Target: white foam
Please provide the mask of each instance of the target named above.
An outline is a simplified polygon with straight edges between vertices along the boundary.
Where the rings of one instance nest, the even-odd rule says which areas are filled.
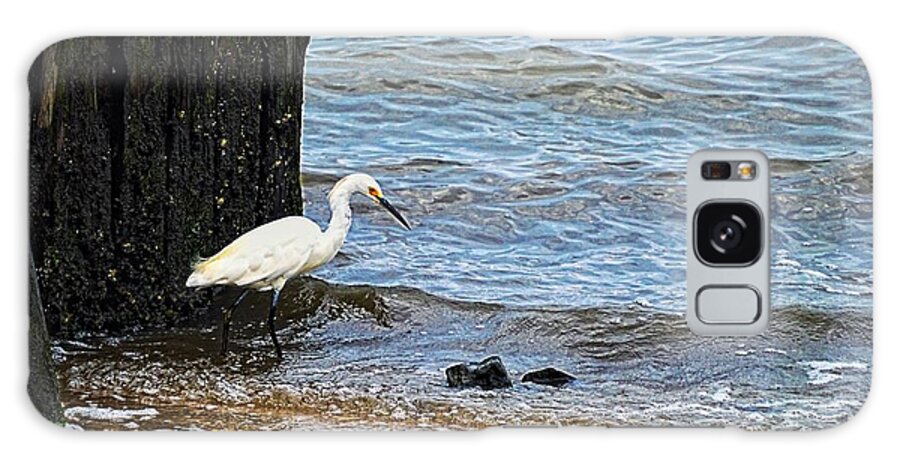
[[[64,411],[64,415],[69,419],[82,418],[98,420],[117,421],[123,421],[138,418],[143,419],[156,416],[160,413],[155,408],[148,408],[133,410],[86,406],[70,407]]]
[[[774,265],[777,267],[787,267],[800,268],[801,264],[798,261],[786,258],[784,258],[776,261]]]
[[[837,380],[843,375],[845,370],[859,370],[864,371],[868,369],[868,365],[864,363],[854,362],[815,361],[814,361],[800,363],[807,367],[808,384],[813,385],[823,385]]]

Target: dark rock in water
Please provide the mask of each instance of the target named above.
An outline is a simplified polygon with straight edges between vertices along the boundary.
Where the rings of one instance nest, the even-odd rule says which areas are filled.
[[[460,388],[466,386],[471,383],[472,374],[471,371],[467,365],[463,363],[459,363],[448,367],[445,371],[446,378],[449,386],[453,388]]]
[[[477,363],[462,363],[453,365],[447,368],[445,372],[449,386],[455,388],[464,388],[479,387],[485,390],[489,390],[503,388],[510,388],[512,384],[506,369],[501,360],[498,356],[491,356]]]
[[[556,387],[561,387],[577,378],[565,372],[552,367],[548,367],[539,370],[531,371],[523,375],[522,382],[530,382],[545,385],[550,385]]]

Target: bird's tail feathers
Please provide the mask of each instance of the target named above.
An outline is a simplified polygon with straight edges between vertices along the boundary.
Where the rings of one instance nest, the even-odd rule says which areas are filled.
[[[192,263],[193,272],[188,278],[186,282],[186,287],[200,287],[207,286],[212,284],[206,276],[204,272],[210,259],[197,256]]]
[[[191,263],[191,267],[195,270],[205,262],[209,260],[209,258],[208,257],[204,257],[197,255],[196,254],[193,258]]]

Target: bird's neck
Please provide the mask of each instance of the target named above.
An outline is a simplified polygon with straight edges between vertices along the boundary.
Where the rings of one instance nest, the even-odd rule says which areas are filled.
[[[350,195],[342,192],[330,197],[329,201],[332,214],[327,228],[325,234],[338,238],[342,242],[348,233],[351,225]]]

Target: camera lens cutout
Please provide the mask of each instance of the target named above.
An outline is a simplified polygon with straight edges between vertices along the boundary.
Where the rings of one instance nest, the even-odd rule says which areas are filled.
[[[700,259],[710,265],[750,265],[758,259],[762,246],[762,220],[758,209],[750,203],[740,202],[712,202],[701,205],[696,214],[694,234],[695,251]]]
[[[729,250],[736,248],[740,245],[743,236],[742,231],[746,227],[746,223],[739,217],[734,214],[731,219],[726,219],[719,222],[715,225],[710,233],[713,247],[721,253],[725,253]]]

